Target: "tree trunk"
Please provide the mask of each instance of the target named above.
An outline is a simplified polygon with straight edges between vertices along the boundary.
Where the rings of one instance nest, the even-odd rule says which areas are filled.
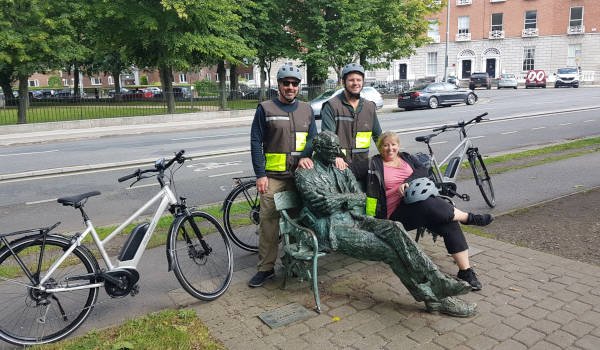
[[[113,79],[115,91],[113,99],[116,101],[120,101],[122,100],[121,89],[120,72],[121,72],[120,68],[114,67],[111,73],[113,77]]]
[[[19,89],[18,110],[18,117],[17,124],[26,124],[27,122],[26,113],[29,105],[28,84],[28,80],[29,74],[18,74],[19,85]]]
[[[237,65],[233,64],[230,64],[230,91],[238,91],[239,87],[239,84],[237,70]]]
[[[79,75],[80,71],[77,63],[76,62],[73,66],[73,70],[74,88],[74,94],[75,98],[77,98],[81,97],[80,88],[79,90],[80,82],[79,78],[80,74]]]
[[[14,97],[13,91],[11,83],[13,82],[12,77],[13,77],[13,73],[12,69],[4,69],[0,70],[0,87],[1,87],[5,97],[6,104],[13,103],[12,101]]]
[[[219,104],[220,110],[224,110],[227,108],[226,93],[225,88],[226,90],[226,77],[225,62],[226,61],[222,60],[218,62],[217,70],[217,74],[219,78]]]
[[[175,113],[175,100],[173,92],[172,83],[173,82],[172,69],[170,66],[164,65],[159,66],[160,71],[160,75],[163,92],[165,99],[167,107],[167,113],[171,114]]]

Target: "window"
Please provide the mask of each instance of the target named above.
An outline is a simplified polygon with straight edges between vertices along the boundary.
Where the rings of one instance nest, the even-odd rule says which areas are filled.
[[[112,76],[108,76],[107,81],[108,81],[108,85],[114,85],[114,80]]]
[[[526,29],[536,29],[537,27],[537,12],[536,10],[533,10],[525,12],[524,27]]]
[[[429,23],[428,30],[427,34],[429,38],[432,38],[434,42],[438,42],[440,41],[439,24],[436,20],[430,20]]]
[[[437,52],[429,52],[427,55],[427,68],[426,75],[429,76],[436,76],[437,74]]]
[[[461,34],[465,34],[470,32],[469,28],[470,26],[470,17],[468,16],[459,16],[458,19],[458,33]]]
[[[581,49],[581,44],[569,44],[568,49],[567,66],[573,67],[577,67],[580,65]]]
[[[28,86],[31,87],[39,87],[39,80],[37,79],[33,79],[35,80],[28,80]]]
[[[212,79],[211,75],[210,73],[206,73],[205,80],[207,81],[211,81]]]
[[[503,13],[493,13],[491,17],[491,30],[494,31],[502,31],[503,29]]]
[[[525,47],[524,49],[523,62],[523,70],[526,71],[534,69],[535,49],[534,47]]]
[[[578,27],[583,25],[583,7],[572,7],[570,10],[570,24],[568,24],[572,27]]]
[[[102,85],[101,79],[97,77],[90,77],[91,86],[92,85]]]
[[[179,82],[182,83],[187,83],[187,77],[185,73],[180,73],[179,76]]]
[[[68,79],[62,79],[62,82],[63,86],[69,86],[68,81]]]
[[[253,74],[251,73],[244,73],[243,77],[244,77],[245,80],[252,80],[253,78]]]

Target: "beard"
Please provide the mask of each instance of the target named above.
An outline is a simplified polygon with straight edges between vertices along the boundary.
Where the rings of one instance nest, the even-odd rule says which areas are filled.
[[[345,90],[347,92],[348,96],[352,98],[353,99],[359,99],[360,97],[360,90],[358,93],[354,93],[349,90],[346,87]]]

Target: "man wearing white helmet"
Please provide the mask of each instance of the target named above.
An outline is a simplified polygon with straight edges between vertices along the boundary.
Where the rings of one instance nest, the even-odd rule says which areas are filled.
[[[285,64],[277,72],[278,89],[279,93],[277,98],[262,102],[257,107],[251,129],[251,154],[254,171],[257,178],[256,183],[257,189],[260,194],[259,253],[258,271],[247,284],[251,287],[261,287],[267,279],[274,277],[274,265],[277,258],[279,239],[279,215],[275,208],[273,194],[282,191],[295,190],[294,179],[294,172],[297,167],[304,168],[313,168],[313,163],[310,157],[312,153],[311,140],[317,132],[313,111],[309,104],[296,99],[300,89],[299,85],[302,78],[300,70],[295,66]]]
[[[336,166],[343,171],[348,165],[364,189],[368,170],[368,157],[371,138],[376,142],[382,131],[376,113],[376,107],[373,102],[360,97],[364,81],[365,70],[360,64],[350,63],[342,69],[342,80],[344,87],[344,91],[323,104],[321,113],[322,121],[321,131],[331,131],[337,134],[340,140],[340,144],[345,155],[345,159],[340,157],[336,161]]]

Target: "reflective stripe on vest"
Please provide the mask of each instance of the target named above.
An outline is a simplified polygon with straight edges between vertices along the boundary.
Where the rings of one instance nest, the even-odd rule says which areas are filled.
[[[366,204],[365,211],[367,216],[369,216],[373,217],[376,215],[377,203],[378,199],[373,197],[366,197]]]
[[[284,153],[266,153],[265,156],[266,163],[265,166],[265,170],[268,171],[285,171],[286,169],[286,154]]]
[[[283,120],[289,120],[289,117],[287,116],[270,116],[265,118],[265,119],[268,123],[268,121]]]
[[[361,132],[357,132],[356,135],[356,142],[355,147],[358,149],[362,149],[371,147],[370,146],[370,142],[372,134],[372,131],[365,131]]]
[[[296,132],[295,135],[295,151],[299,152],[304,150],[306,145],[308,134],[308,132]]]

